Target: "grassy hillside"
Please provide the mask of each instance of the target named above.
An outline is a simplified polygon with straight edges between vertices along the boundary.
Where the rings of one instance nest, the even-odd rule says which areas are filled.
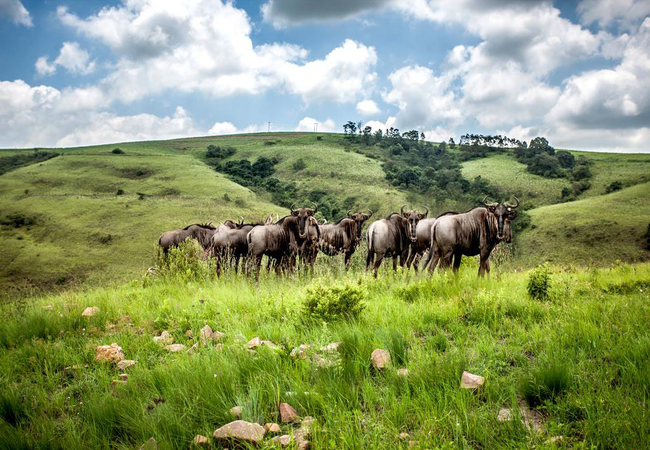
[[[345,278],[322,277],[315,280],[263,279],[258,287],[239,277],[188,283],[163,280],[61,295],[1,306],[0,341],[0,448],[138,448],[153,436],[160,449],[188,448],[197,433],[211,438],[214,430],[234,419],[228,412],[235,404],[243,407],[242,419],[260,423],[279,422],[277,402],[289,402],[301,415],[315,418],[310,439],[316,449],[473,448],[647,448],[650,444],[648,408],[650,349],[649,265],[623,266],[613,270],[551,271],[548,301],[531,300],[526,293],[528,273],[504,273],[489,280],[477,280],[472,263],[457,277],[438,276],[430,280],[399,275],[376,280],[354,271]],[[358,320],[325,322],[308,320],[302,312],[309,290],[321,286],[311,299],[359,298],[365,307]],[[192,352],[171,353],[152,339],[166,329],[187,348],[200,341],[199,330],[207,324],[226,335],[222,342],[198,346]],[[113,364],[94,361],[96,346],[117,343],[137,365],[127,370],[128,382],[111,384],[121,371]],[[370,369],[370,355],[376,347],[390,351],[392,364],[380,374]],[[483,390],[474,392],[459,388],[463,370],[486,378]],[[277,343],[279,350],[265,347],[247,351],[246,342],[256,336]],[[302,344],[314,345],[304,360],[290,357],[290,351]],[[99,307],[99,313],[88,319],[80,314],[89,305]],[[324,354],[319,348],[340,341],[339,351]],[[503,408],[511,408],[512,421],[498,421]],[[532,417],[526,426],[520,418],[519,407]],[[290,434],[298,427],[282,423],[282,433]],[[270,435],[259,448],[272,448]],[[399,367],[409,370],[405,378],[397,375]]]
[[[518,238],[516,264],[527,266],[536,265],[544,261],[565,264],[606,265],[618,261],[647,261],[650,257],[644,237],[650,222],[650,183],[644,183],[606,195],[595,196],[578,201],[541,207],[530,211],[532,226],[524,231]]]

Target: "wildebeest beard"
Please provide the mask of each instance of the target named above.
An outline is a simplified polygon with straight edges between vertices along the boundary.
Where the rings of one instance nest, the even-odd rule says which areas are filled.
[[[309,218],[314,216],[314,214],[318,211],[318,207],[315,203],[313,209],[305,207],[299,208],[294,210],[294,205],[292,204],[290,209],[292,216],[297,217],[298,221],[298,231],[300,239],[305,239],[307,236],[307,222]]]

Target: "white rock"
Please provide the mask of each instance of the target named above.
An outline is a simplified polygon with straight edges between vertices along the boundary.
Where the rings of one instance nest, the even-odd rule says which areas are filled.
[[[99,307],[88,307],[82,312],[81,316],[84,317],[91,317],[98,313],[99,313],[100,310]]]

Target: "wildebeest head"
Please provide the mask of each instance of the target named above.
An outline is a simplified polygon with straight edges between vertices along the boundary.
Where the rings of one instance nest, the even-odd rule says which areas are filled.
[[[356,224],[356,240],[361,242],[362,236],[362,230],[364,222],[368,220],[373,214],[373,210],[368,210],[368,213],[352,213],[349,211],[347,212],[348,218],[354,220]]]
[[[516,209],[519,205],[519,201],[517,197],[514,197],[516,201],[515,205],[506,202],[504,203],[490,203],[490,204],[483,202],[489,213],[495,216],[497,223],[497,238],[500,240],[505,240],[506,243],[510,243],[512,238],[511,227],[511,221],[515,219],[517,215]]]
[[[314,209],[305,207],[294,209],[293,203],[290,208],[292,216],[297,217],[298,221],[298,226],[299,236],[302,240],[307,236],[307,232],[306,228],[307,224],[307,220],[315,214],[318,210],[317,204],[314,204]]]
[[[425,206],[426,212],[421,214],[418,210],[404,211],[404,206],[400,209],[401,215],[408,221],[407,230],[408,236],[411,242],[416,242],[416,228],[419,221],[427,217],[429,210]]]

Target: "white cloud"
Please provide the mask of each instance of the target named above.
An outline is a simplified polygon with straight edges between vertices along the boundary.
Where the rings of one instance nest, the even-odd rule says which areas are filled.
[[[229,122],[215,122],[208,132],[209,135],[225,135],[234,134],[238,132],[237,127],[233,124]]]
[[[646,0],[582,0],[577,7],[581,22],[587,25],[597,23],[602,27],[606,27],[613,24],[618,24],[626,28],[630,28],[636,26],[650,14],[650,3]]]
[[[83,19],[61,7],[57,10],[61,22],[89,37],[99,40],[111,48],[118,57],[114,72],[101,81],[101,86],[108,97],[126,102],[173,89],[188,92],[202,92],[218,97],[246,94],[255,95],[274,88],[298,95],[307,103],[324,100],[340,102],[353,102],[373,89],[376,76],[371,70],[378,60],[374,49],[348,39],[321,60],[305,61],[309,52],[299,46],[283,43],[254,46],[250,37],[251,23],[244,10],[236,8],[233,3],[216,0],[193,0],[185,2],[163,2],[152,0],[134,0],[115,7],[106,7],[97,14]]]
[[[313,118],[309,117],[305,117],[300,121],[298,125],[295,129],[295,131],[313,131],[317,130],[319,132],[332,132],[336,131],[336,127],[334,122],[331,118],[324,121],[319,121]],[[317,126],[314,125],[317,124]]]
[[[371,116],[379,114],[381,111],[376,103],[372,100],[366,99],[368,100],[363,100],[357,103],[356,108],[357,113],[363,116]]]
[[[30,13],[24,6],[20,0],[0,0],[0,17],[6,17],[17,25],[23,25],[27,27],[32,27],[33,25],[32,19]]]
[[[78,42],[64,42],[57,58],[50,64],[48,58],[44,56],[38,58],[35,64],[36,69],[38,74],[42,76],[55,74],[57,66],[61,66],[71,73],[84,75],[92,73],[95,68],[95,61],[89,61],[89,54],[79,46]]]
[[[264,20],[273,24],[277,29],[290,25],[311,22],[323,22],[349,19],[371,11],[378,11],[395,2],[394,0],[334,0],[310,2],[306,4],[303,0],[270,0],[262,5],[261,10]]]

